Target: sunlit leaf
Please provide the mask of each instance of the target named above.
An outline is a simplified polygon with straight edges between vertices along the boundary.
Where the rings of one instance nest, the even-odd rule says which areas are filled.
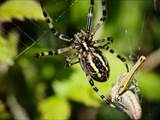
[[[3,36],[0,36],[0,52],[1,50],[0,55],[0,60],[1,62],[9,65],[13,65],[14,61],[13,62],[15,55],[16,57],[17,52],[17,48],[18,38],[19,37],[17,33],[15,32],[10,32],[8,36],[8,38],[4,38]]]
[[[150,72],[141,72],[139,75],[139,80],[138,78],[139,85],[141,89],[142,96],[150,100],[152,100],[156,101],[160,100],[159,90],[160,86],[160,76],[155,74],[156,73]]]
[[[78,65],[74,67],[74,72],[69,79],[65,80],[65,82],[60,82],[58,81],[53,83],[54,90],[57,92],[55,93],[61,96],[65,97],[71,100],[82,103],[88,106],[98,106],[99,104],[98,100],[96,99],[95,98],[94,94],[91,87],[89,85],[88,81],[86,79],[85,75],[81,70],[81,69]]]
[[[33,0],[9,0],[5,2],[0,6],[0,20],[3,21],[10,21],[14,18],[20,20],[24,20],[25,18],[32,19],[43,19],[42,13],[41,10],[39,3]]]
[[[75,73],[72,74],[70,78],[71,79],[69,79],[64,82],[58,82],[58,81],[53,83],[54,88],[57,94],[65,97],[71,100],[82,103],[88,106],[98,106],[99,104],[98,100],[96,99],[91,87],[89,85],[88,81],[86,79],[84,74],[79,67],[80,66],[76,66],[75,68],[74,66]],[[75,74],[76,72],[77,74]],[[78,74],[78,76],[76,75]]]
[[[39,108],[41,115],[41,120],[67,120],[69,118],[71,110],[70,111],[70,106],[68,102],[68,101],[63,98],[58,97],[54,96],[56,97],[50,97],[46,99],[41,102],[40,101]]]

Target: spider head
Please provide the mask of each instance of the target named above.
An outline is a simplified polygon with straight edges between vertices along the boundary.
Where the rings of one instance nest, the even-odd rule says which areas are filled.
[[[78,48],[78,50],[82,51],[80,52],[86,51],[90,50],[89,49],[88,34],[86,33],[85,33],[82,29],[81,32],[79,32],[74,35],[75,39],[75,43]]]
[[[81,43],[85,42],[89,43],[90,39],[89,41],[90,38],[89,33],[88,35],[85,31],[81,30],[81,31],[77,33],[74,35],[75,37],[76,42]]]

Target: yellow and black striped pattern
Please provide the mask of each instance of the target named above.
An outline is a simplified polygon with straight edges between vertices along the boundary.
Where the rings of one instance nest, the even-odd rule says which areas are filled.
[[[84,53],[83,54],[80,58],[82,69],[83,67],[86,73],[87,71],[87,75],[88,73],[93,79],[97,81],[102,82],[106,81],[109,76],[109,71],[110,71],[109,67],[108,62],[104,56],[103,55],[101,51],[100,51],[96,48],[93,48],[97,50],[92,51],[90,50]],[[87,49],[89,49],[88,47]]]

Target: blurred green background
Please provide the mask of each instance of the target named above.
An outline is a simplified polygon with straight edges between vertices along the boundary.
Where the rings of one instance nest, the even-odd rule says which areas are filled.
[[[59,40],[53,36],[44,20],[38,0],[1,0],[0,3],[0,120],[7,120],[13,119],[18,120],[34,120],[38,119],[45,120],[65,120],[69,119],[78,120],[126,120],[130,119],[127,115],[117,110],[111,108],[104,104],[98,96],[94,93],[87,80],[79,64],[76,65],[70,68],[65,68],[64,65],[65,56],[46,57],[39,59],[34,58],[33,54],[41,51],[52,50],[63,47],[68,46],[69,44]],[[110,45],[115,51],[125,57],[131,67],[134,63],[141,55],[145,55],[148,58],[136,75],[142,96],[142,103],[141,103],[143,111],[142,120],[156,120],[160,119],[160,65],[160,0],[106,0],[107,2],[108,17],[102,28],[97,32],[95,38],[103,38],[111,35],[115,41]],[[45,7],[52,18],[57,29],[71,37],[82,29],[85,30],[89,5],[89,0],[44,0]],[[120,75],[125,72],[125,66],[116,58],[106,51],[103,51],[109,62],[111,71],[109,80],[104,83],[95,83],[105,95]],[[95,5],[93,25],[95,25],[101,16],[101,4],[100,0],[95,0]]]

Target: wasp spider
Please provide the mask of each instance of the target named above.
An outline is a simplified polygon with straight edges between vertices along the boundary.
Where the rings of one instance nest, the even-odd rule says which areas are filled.
[[[68,67],[77,63],[80,63],[81,66],[86,75],[89,82],[93,89],[101,98],[106,104],[110,105],[110,100],[109,100],[102,94],[100,92],[96,86],[95,85],[93,80],[97,81],[102,82],[106,81],[109,76],[110,68],[107,60],[103,54],[101,50],[102,49],[108,50],[109,52],[115,56],[121,61],[125,63],[127,71],[129,71],[128,66],[125,59],[118,54],[115,53],[113,49],[111,49],[108,45],[113,42],[112,37],[108,37],[101,39],[93,40],[93,37],[99,28],[101,27],[105,20],[107,15],[106,6],[106,0],[101,0],[102,10],[102,15],[98,22],[93,29],[94,30],[91,30],[93,14],[94,10],[94,0],[90,0],[89,13],[88,11],[87,22],[86,31],[81,30],[80,32],[75,33],[73,37],[71,38],[61,33],[59,33],[53,25],[52,19],[50,17],[47,13],[43,5],[43,4],[42,0],[41,1],[41,6],[43,13],[45,19],[48,25],[54,36],[55,36],[64,41],[72,43],[69,47],[61,48],[56,50],[44,52],[37,53],[36,52],[35,57],[40,58],[38,57],[50,55],[53,56],[72,51],[74,51],[73,55],[66,56],[65,65],[66,66]],[[105,44],[101,46],[96,43],[105,43]],[[76,59],[78,60],[73,62],[73,58],[78,58]]]

